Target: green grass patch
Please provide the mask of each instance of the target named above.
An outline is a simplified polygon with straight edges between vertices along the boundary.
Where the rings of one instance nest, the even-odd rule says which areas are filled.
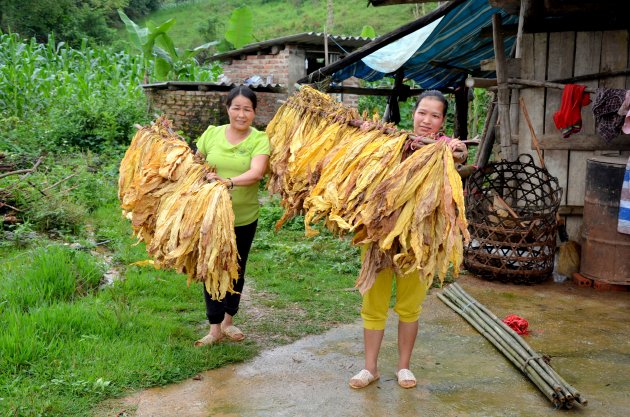
[[[90,228],[97,243],[87,250],[74,250],[64,245],[49,244],[27,248],[0,245],[0,415],[82,416],[90,414],[101,401],[124,396],[136,390],[184,380],[202,371],[249,359],[263,349],[291,342],[306,335],[320,333],[338,324],[353,321],[359,317],[360,295],[352,288],[360,267],[358,251],[345,239],[336,238],[324,231],[316,238],[304,238],[303,218],[293,219],[277,235],[272,228],[283,211],[273,200],[263,207],[257,235],[248,262],[246,296],[235,321],[249,335],[244,343],[225,342],[210,348],[196,349],[192,342],[208,331],[200,283],[186,286],[186,278],[173,272],[130,266],[132,262],[149,258],[142,243],[135,245],[130,226],[115,202],[98,207],[92,212]],[[98,290],[98,283],[106,268],[117,268],[123,276],[114,285]],[[104,254],[110,261],[103,266]]]
[[[178,46],[191,47],[222,37],[225,31],[225,25],[234,9],[243,5],[243,2],[231,0],[219,2],[211,0],[195,0],[167,6],[138,21],[141,25],[150,20],[156,23],[160,23],[174,17],[176,21],[169,34]],[[289,1],[269,0],[253,0],[246,3],[251,8],[254,18],[254,32],[257,42],[303,32],[323,32],[327,19],[327,2],[308,0],[293,0]],[[359,36],[364,25],[371,25],[378,35],[382,35],[417,18],[415,5],[400,5],[384,7],[366,7],[366,2],[362,0],[334,2],[333,28],[328,28],[328,33],[339,35]],[[207,28],[210,26],[216,38],[210,40]],[[123,28],[118,31],[122,39],[127,39]],[[430,11],[427,6],[425,12]]]

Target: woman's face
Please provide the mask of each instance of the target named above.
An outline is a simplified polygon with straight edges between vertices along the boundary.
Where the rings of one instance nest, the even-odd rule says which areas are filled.
[[[440,100],[429,97],[425,97],[419,103],[414,113],[413,119],[414,133],[421,136],[429,136],[438,132],[441,128],[444,122],[444,105]]]
[[[249,129],[255,117],[255,111],[251,100],[241,95],[234,97],[228,109],[229,122],[232,128],[242,131]]]

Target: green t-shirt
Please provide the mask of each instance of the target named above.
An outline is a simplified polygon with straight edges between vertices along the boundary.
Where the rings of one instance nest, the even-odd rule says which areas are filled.
[[[252,127],[249,136],[237,145],[233,145],[228,142],[226,135],[226,125],[220,126],[211,126],[197,139],[197,148],[206,157],[206,161],[212,166],[216,166],[217,174],[223,178],[233,178],[249,170],[251,166],[251,161],[254,156],[261,155],[270,155],[270,145],[269,140],[265,132],[259,131]],[[235,216],[235,226],[242,226],[254,222],[258,217],[259,210],[258,193],[259,182],[246,186],[236,186],[231,190],[233,211]]]

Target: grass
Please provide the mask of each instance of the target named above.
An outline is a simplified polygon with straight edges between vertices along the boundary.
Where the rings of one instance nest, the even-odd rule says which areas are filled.
[[[93,407],[104,400],[124,396],[135,390],[179,381],[193,376],[202,371],[251,358],[262,349],[291,342],[308,334],[320,333],[337,324],[357,320],[360,301],[359,293],[351,290],[359,267],[359,253],[346,242],[324,233],[313,239],[305,239],[301,219],[292,220],[276,235],[272,227],[282,212],[275,202],[263,206],[257,236],[248,262],[247,285],[241,312],[235,320],[249,335],[244,343],[227,342],[210,348],[196,349],[191,344],[207,329],[200,284],[187,287],[185,278],[170,271],[157,271],[152,268],[129,266],[131,262],[147,259],[143,244],[134,245],[129,226],[114,202],[91,213],[95,241],[104,243],[88,250],[74,250],[67,246],[45,241],[25,249],[0,246],[0,416],[82,416],[94,413]],[[117,268],[123,276],[113,285],[99,290],[97,286],[106,268]],[[104,265],[104,254],[111,259],[112,265]]]
[[[326,1],[318,0],[293,0],[289,1],[253,0],[246,3],[252,10],[254,17],[254,32],[257,42],[302,32],[323,32],[326,19]],[[234,9],[243,5],[241,1],[228,0],[219,2],[215,0],[199,0],[185,2],[178,6],[166,7],[151,14],[138,23],[144,24],[148,20],[159,23],[175,17],[176,23],[168,34],[175,40],[175,44],[187,47],[193,47],[211,40],[200,33],[199,28],[206,26],[209,20],[217,21],[217,37],[223,34],[230,15]],[[338,35],[359,36],[364,25],[371,25],[379,36],[415,19],[414,15],[415,5],[402,5],[383,7],[367,7],[367,1],[363,0],[334,1],[334,27],[328,32]],[[126,37],[125,32],[121,30],[121,37]]]

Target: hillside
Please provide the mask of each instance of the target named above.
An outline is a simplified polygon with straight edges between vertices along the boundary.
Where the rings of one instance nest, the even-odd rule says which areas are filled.
[[[326,0],[194,0],[179,2],[173,1],[165,3],[162,9],[145,18],[159,24],[171,18],[176,18],[176,23],[169,33],[173,38],[176,45],[183,47],[191,47],[219,38],[224,32],[225,23],[234,9],[245,4],[252,9],[254,17],[254,33],[257,41],[261,41],[302,32],[323,32],[326,19]],[[367,0],[336,0],[334,4],[334,17],[333,26],[329,33],[337,35],[359,36],[364,25],[371,25],[376,31],[377,35],[381,35],[417,18],[417,13],[422,13],[422,6],[406,5],[379,7],[367,7]],[[424,6],[427,12],[435,7],[434,3]]]

